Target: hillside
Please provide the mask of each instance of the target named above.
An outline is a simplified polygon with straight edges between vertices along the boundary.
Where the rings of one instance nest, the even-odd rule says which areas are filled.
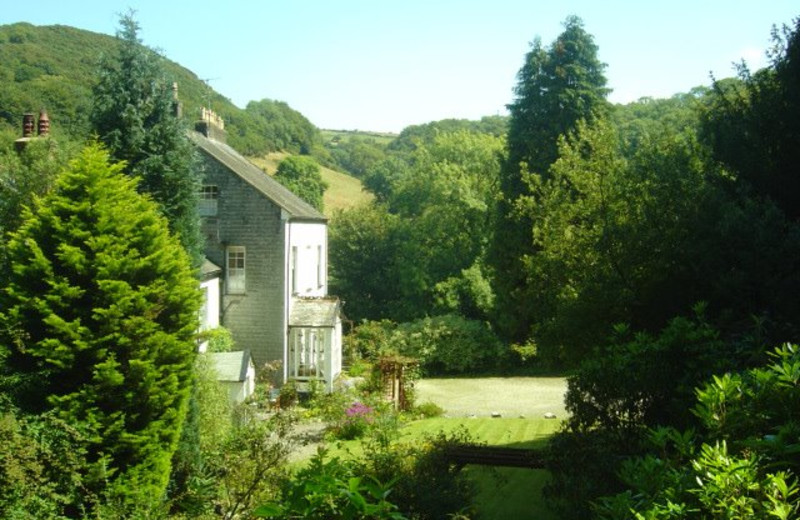
[[[89,133],[88,119],[91,109],[91,92],[102,56],[115,53],[117,42],[114,37],[65,26],[35,26],[25,22],[0,26],[0,133],[17,135],[22,113],[47,108],[53,125],[53,131],[75,139],[84,139]],[[189,121],[198,116],[200,107],[211,105],[212,109],[225,119],[231,146],[248,155],[258,155],[283,149],[313,154],[316,149],[322,149],[319,131],[301,114],[282,102],[269,100],[253,101],[244,109],[239,108],[223,96],[212,89],[191,71],[165,57],[166,80],[178,83],[185,116]]]
[[[342,210],[365,204],[372,200],[373,196],[362,188],[361,181],[347,174],[322,166],[321,171],[322,178],[329,186],[323,196],[324,212],[328,217],[338,210]],[[275,152],[259,158],[250,158],[251,161],[271,175],[274,175],[280,162],[290,154],[283,152]]]

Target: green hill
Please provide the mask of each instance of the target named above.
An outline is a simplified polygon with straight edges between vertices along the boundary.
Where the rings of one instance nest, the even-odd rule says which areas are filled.
[[[35,26],[24,22],[0,26],[0,142],[9,143],[20,136],[22,114],[46,109],[51,119],[53,133],[73,140],[84,140],[90,133],[89,115],[91,111],[92,89],[102,56],[116,53],[117,38],[67,26]],[[285,103],[266,99],[250,102],[245,109],[241,109],[212,89],[191,71],[164,57],[168,80],[177,82],[184,115],[190,121],[196,118],[202,106],[209,106],[225,120],[229,144],[246,156],[265,157],[272,153],[303,153],[313,155],[323,164],[331,165],[329,153],[324,147],[321,133],[308,119]],[[330,185],[326,198],[326,207],[330,210],[349,207],[369,199],[369,195],[363,192],[360,181],[343,173],[324,168],[323,173]]]
[[[55,134],[61,132],[73,138],[82,139],[90,132],[88,119],[91,108],[91,91],[102,56],[114,53],[117,43],[116,38],[66,26],[36,26],[26,23],[0,25],[0,133],[18,135],[23,113],[46,108],[50,116]],[[210,105],[212,109],[225,119],[231,145],[246,155],[259,155],[279,150],[314,154],[315,149],[322,150],[322,139],[318,129],[301,114],[282,102],[269,100],[253,101],[244,109],[237,108],[232,102],[209,87],[191,71],[165,58],[165,67],[168,79],[178,83],[185,116],[191,120],[199,114],[200,107]]]

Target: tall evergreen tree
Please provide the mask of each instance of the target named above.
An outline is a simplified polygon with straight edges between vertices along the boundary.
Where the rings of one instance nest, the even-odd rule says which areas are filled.
[[[155,204],[135,192],[136,181],[120,174],[123,164],[109,164],[109,154],[94,144],[82,152],[59,177],[54,190],[41,200],[34,213],[26,209],[25,221],[7,245],[11,269],[7,286],[0,290],[0,392],[9,395],[22,412],[34,414],[53,409],[59,417],[86,434],[89,462],[96,470],[85,476],[91,492],[107,493],[127,507],[151,506],[162,498],[170,470],[170,457],[175,449],[184,416],[189,389],[200,295],[186,254],[169,231]]]
[[[511,114],[508,133],[508,155],[501,171],[500,182],[502,196],[498,205],[494,242],[489,256],[494,269],[495,289],[497,296],[498,325],[507,336],[520,340],[528,335],[534,310],[529,308],[526,303],[531,290],[535,290],[535,280],[530,280],[526,272],[525,257],[533,253],[530,219],[521,216],[518,211],[519,201],[534,195],[524,177],[530,172],[546,179],[550,165],[558,158],[558,138],[575,128],[577,122],[583,119],[589,120],[608,111],[606,79],[603,73],[605,66],[597,57],[598,48],[591,35],[584,30],[583,23],[578,17],[572,16],[565,21],[564,30],[547,49],[538,38],[533,43],[519,72],[514,102],[508,106]]]
[[[151,194],[168,220],[171,230],[176,233],[195,262],[199,261],[202,249],[197,208],[200,174],[194,159],[194,150],[186,135],[184,124],[175,113],[172,84],[165,76],[162,56],[142,45],[138,37],[139,25],[129,13],[120,18],[121,27],[117,34],[119,49],[116,55],[105,57],[101,65],[99,80],[94,89],[93,127],[114,158],[127,163],[125,172],[130,175],[140,177],[139,190]]]

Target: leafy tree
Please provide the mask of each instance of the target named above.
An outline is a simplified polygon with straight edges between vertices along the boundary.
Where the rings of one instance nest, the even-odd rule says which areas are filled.
[[[274,178],[312,206],[321,212],[323,211],[323,195],[328,186],[322,178],[319,165],[311,158],[299,156],[289,156],[279,164]]]
[[[130,13],[121,17],[117,38],[119,42],[118,52],[105,58],[99,72],[99,79],[94,88],[94,104],[91,119],[95,131],[117,161],[126,161],[125,173],[142,179],[138,186],[141,191],[151,194],[170,224],[170,229],[179,236],[180,240],[195,262],[199,262],[202,252],[197,203],[201,170],[195,165],[194,150],[187,136],[184,125],[175,112],[171,82],[165,76],[163,58],[143,45],[138,37],[139,26]]]
[[[458,132],[440,135],[429,145],[421,146],[410,155],[410,165],[385,179],[385,204],[338,215],[331,223],[330,239],[332,287],[345,299],[353,303],[351,318],[406,320],[420,318],[435,311],[448,312],[463,310],[476,313],[470,317],[483,319],[486,303],[492,299],[481,280],[483,273],[483,256],[489,240],[491,208],[495,197],[501,139],[484,134]],[[370,306],[363,314],[356,312],[356,306]]]
[[[564,30],[547,49],[538,38],[533,43],[519,72],[514,102],[508,106],[511,114],[508,133],[508,155],[501,171],[500,186],[502,195],[497,208],[496,230],[490,257],[495,273],[495,291],[498,296],[498,323],[506,335],[519,340],[526,339],[535,311],[525,303],[536,283],[527,279],[523,258],[533,252],[530,221],[516,212],[518,198],[531,195],[522,172],[529,171],[546,177],[550,165],[558,158],[558,138],[574,128],[579,120],[589,120],[608,111],[606,80],[603,74],[605,65],[596,58],[598,48],[591,35],[584,30],[582,20],[572,15],[565,21]]]
[[[771,66],[752,74],[743,63],[739,68],[739,81],[715,81],[707,110],[703,114],[703,135],[711,145],[716,157],[751,186],[757,195],[773,200],[792,219],[800,218],[800,177],[797,173],[797,165],[800,161],[800,31],[800,18],[796,18],[792,27],[784,26],[783,31],[773,30],[773,47],[770,54]]]
[[[128,509],[151,506],[162,498],[184,416],[190,383],[200,296],[187,256],[168,229],[153,203],[135,192],[135,180],[122,176],[123,164],[109,164],[109,155],[96,144],[85,149],[58,178],[55,188],[36,206],[36,213],[25,210],[25,222],[11,237],[8,249],[11,271],[8,284],[0,294],[0,387],[26,415],[53,410],[57,417],[76,427],[85,437],[88,462],[87,487]]]

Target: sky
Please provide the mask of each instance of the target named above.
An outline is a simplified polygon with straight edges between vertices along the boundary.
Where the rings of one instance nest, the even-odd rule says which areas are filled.
[[[327,129],[399,132],[406,126],[448,118],[478,119],[483,116],[507,114],[506,105],[512,102],[516,76],[535,37],[548,46],[563,29],[563,22],[570,14],[579,16],[599,47],[598,57],[605,63],[611,102],[626,103],[645,97],[667,97],[710,82],[711,72],[717,79],[734,75],[733,63],[744,59],[753,70],[765,66],[772,25],[790,24],[800,13],[797,0],[673,0],[669,1],[591,0],[576,1],[506,0],[183,0],[0,0],[0,25],[24,21],[37,25],[61,24],[112,35],[118,30],[119,15],[133,8],[143,42],[196,73],[216,90],[242,108],[250,101],[268,98],[288,103],[318,127]]]

